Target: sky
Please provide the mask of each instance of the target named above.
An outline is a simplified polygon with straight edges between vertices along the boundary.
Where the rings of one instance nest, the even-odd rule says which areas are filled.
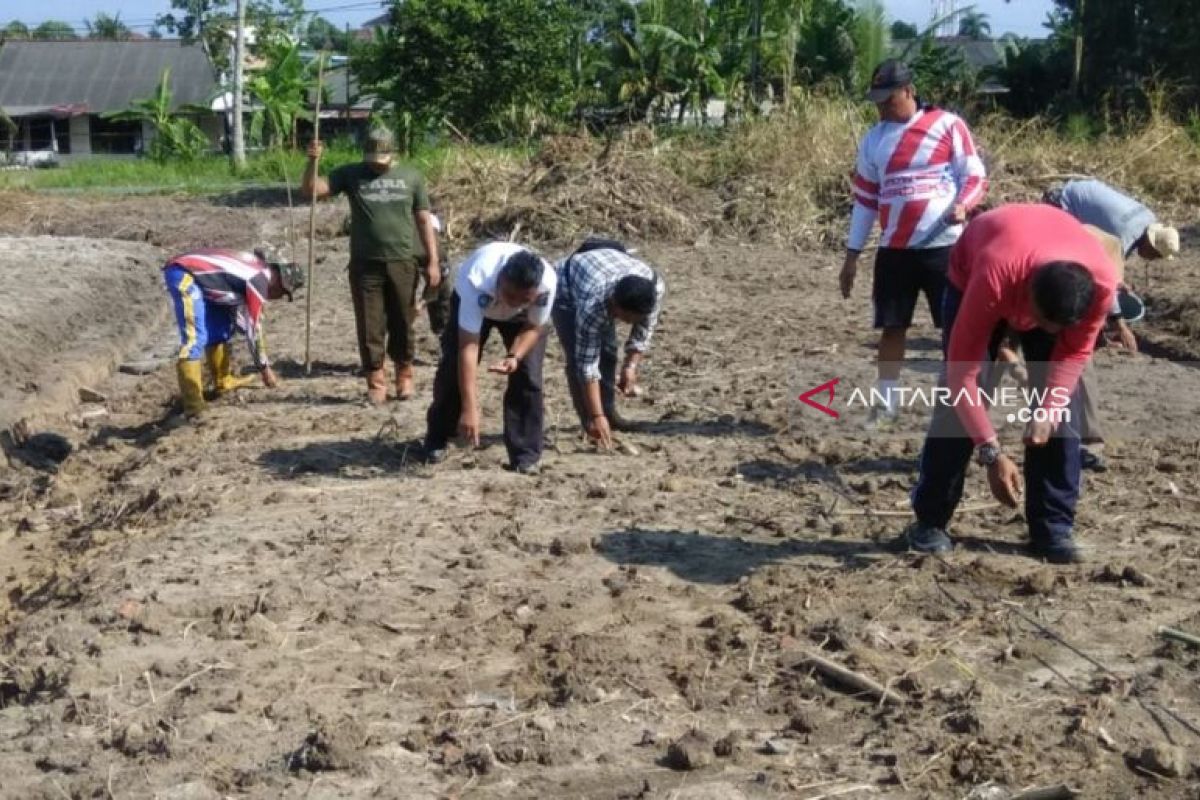
[[[169,0],[40,0],[34,5],[17,0],[0,0],[0,25],[17,18],[31,27],[50,19],[63,20],[83,30],[83,21],[100,12],[111,13],[120,12],[120,18],[136,31],[147,32],[155,16],[170,10]],[[1028,38],[1046,35],[1042,24],[1052,5],[1051,0],[973,0],[958,0],[959,7],[974,5],[976,10],[988,15],[993,34],[998,36],[1009,31]],[[306,5],[310,11],[316,11],[339,27],[347,23],[355,27],[382,12],[380,0],[307,0]],[[923,26],[932,16],[934,0],[882,0],[890,17]]]
[[[171,11],[170,0],[39,0],[34,4],[11,0],[0,0],[0,26],[13,19],[21,20],[31,28],[46,20],[60,20],[73,24],[79,31],[84,31],[84,21],[101,12],[112,14],[119,12],[120,19],[137,32],[147,33],[156,16]],[[383,12],[381,0],[305,0],[306,10],[319,12],[325,18],[340,27],[348,23],[353,28]]]
[[[1048,33],[1042,24],[1053,6],[1052,0],[1012,0],[1008,2],[1001,0],[957,0],[957,8],[973,6],[976,11],[987,15],[993,35],[998,37],[1009,32],[1025,37],[1043,37]],[[890,17],[912,23],[922,28],[933,18],[934,0],[883,0],[883,4]]]

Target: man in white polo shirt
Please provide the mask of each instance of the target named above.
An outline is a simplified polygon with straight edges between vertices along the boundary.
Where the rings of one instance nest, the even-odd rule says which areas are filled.
[[[445,459],[447,444],[456,434],[472,447],[479,444],[480,415],[476,377],[483,347],[492,328],[498,330],[507,349],[505,358],[487,369],[492,373],[509,376],[504,399],[504,438],[511,469],[524,474],[536,474],[542,453],[544,417],[542,369],[546,342],[544,331],[555,299],[556,273],[546,261],[528,248],[509,242],[494,242],[480,247],[459,267],[450,306],[449,322],[442,335],[442,352],[435,379],[433,402],[427,414],[427,431],[424,444],[427,459],[434,464]]]

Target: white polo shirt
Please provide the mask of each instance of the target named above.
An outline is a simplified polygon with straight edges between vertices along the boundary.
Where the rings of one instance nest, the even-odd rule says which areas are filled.
[[[468,333],[477,334],[481,331],[483,320],[510,321],[522,316],[527,323],[541,328],[548,322],[553,304],[557,281],[555,269],[543,259],[543,272],[536,299],[528,306],[512,307],[502,303],[497,290],[497,280],[507,259],[514,254],[526,249],[520,245],[508,242],[494,242],[482,246],[475,251],[459,266],[455,283],[455,290],[459,298],[458,327]]]

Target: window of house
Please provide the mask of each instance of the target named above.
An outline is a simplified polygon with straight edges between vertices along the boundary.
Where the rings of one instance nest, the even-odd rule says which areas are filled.
[[[28,142],[28,146],[31,151],[48,151],[53,149],[53,120],[48,117],[32,117],[22,121],[25,129],[22,133],[22,138]]]
[[[122,121],[108,120],[96,115],[89,116],[91,149],[94,154],[119,154],[124,155],[140,153],[142,149],[142,124],[137,121]]]

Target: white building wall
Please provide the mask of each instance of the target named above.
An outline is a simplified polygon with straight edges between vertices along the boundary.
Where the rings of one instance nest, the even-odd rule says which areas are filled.
[[[90,117],[85,115],[71,117],[69,130],[70,142],[70,158],[83,157],[91,155],[90,129]]]

